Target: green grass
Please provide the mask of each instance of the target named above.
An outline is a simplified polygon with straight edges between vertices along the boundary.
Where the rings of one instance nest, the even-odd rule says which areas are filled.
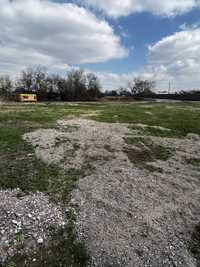
[[[79,115],[80,109],[75,110],[71,107],[67,108],[63,107],[41,105],[31,106],[23,106],[23,112],[18,106],[4,107],[0,112],[0,183],[0,187],[6,189],[20,188],[24,194],[31,192],[41,191],[47,193],[52,201],[62,203],[66,206],[70,198],[71,191],[75,188],[77,180],[83,175],[84,170],[79,171],[71,170],[66,171],[56,166],[50,166],[38,160],[35,156],[33,147],[25,142],[22,138],[23,134],[38,128],[55,127],[55,123],[57,119],[70,115]],[[4,266],[16,266],[14,267],[28,266],[32,267],[37,266],[70,266],[77,267],[86,265],[87,253],[83,243],[76,241],[74,230],[74,222],[71,227],[61,232],[52,233],[52,241],[49,246],[41,249],[37,252],[37,262],[29,261],[30,256],[22,255],[18,254]]]
[[[1,106],[0,115],[0,169],[1,173],[0,182],[0,186],[4,188],[12,188],[19,187],[23,190],[30,191],[34,191],[39,190],[49,192],[49,183],[52,182],[54,176],[56,181],[60,177],[71,177],[71,174],[63,174],[54,166],[47,166],[40,162],[35,158],[33,148],[22,140],[22,135],[27,132],[40,128],[56,127],[56,120],[64,118],[72,115],[77,116],[95,111],[101,111],[94,119],[98,121],[111,122],[131,123],[133,128],[135,123],[141,123],[149,126],[144,129],[140,130],[141,135],[149,135],[165,137],[181,137],[190,132],[200,134],[200,105],[195,103],[157,104],[152,102],[146,103],[83,103],[67,104],[63,103],[59,104],[52,103],[23,105],[25,104],[10,104]],[[150,156],[146,153],[146,158],[157,158],[165,153],[158,147],[152,151]],[[172,130],[171,131],[161,130],[151,126],[161,126]],[[66,183],[67,178],[62,178],[60,183]],[[146,111],[151,112],[151,115],[147,114]],[[156,157],[156,151],[158,151],[158,155]],[[74,150],[79,149],[76,146]]]
[[[200,109],[193,110],[194,104],[187,103],[175,104],[158,104],[154,103],[146,104],[133,103],[129,105],[118,104],[112,105],[107,108],[102,109],[102,111],[99,115],[95,117],[96,120],[106,122],[110,122],[131,123],[136,124],[141,123],[150,126],[159,126],[173,130],[171,134],[170,132],[164,133],[159,131],[151,128],[147,129],[152,134],[157,136],[168,135],[166,136],[172,135],[172,137],[180,137],[185,136],[189,133],[193,133],[200,134],[200,122],[199,118],[200,114]],[[151,111],[152,115],[147,114],[146,111]],[[195,107],[200,107],[200,105],[196,104]],[[169,105],[172,108],[168,108]]]
[[[156,171],[160,172],[163,171],[159,168],[152,166],[154,165],[147,164],[158,160],[167,161],[172,155],[172,150],[166,147],[159,145],[153,143],[149,138],[141,137],[127,137],[125,140],[128,145],[130,145],[124,149],[124,151],[128,156],[129,160],[134,163],[137,167],[144,169],[146,169],[152,172]],[[137,149],[131,146],[132,145],[133,145],[139,148]]]
[[[126,143],[131,145],[133,144],[137,146],[147,153],[148,152],[149,154],[146,160],[150,162],[156,159],[161,160],[167,160],[172,154],[172,153],[171,149],[165,147],[160,145],[155,144],[151,139],[144,137],[129,137],[125,138]]]

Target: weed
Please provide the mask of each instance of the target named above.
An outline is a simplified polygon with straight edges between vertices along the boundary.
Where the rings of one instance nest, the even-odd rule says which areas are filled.
[[[24,238],[23,232],[24,231],[20,230],[16,233],[15,238],[17,242],[22,242]]]

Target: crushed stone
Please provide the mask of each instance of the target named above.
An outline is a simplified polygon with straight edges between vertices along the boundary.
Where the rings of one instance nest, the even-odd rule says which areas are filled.
[[[32,253],[32,251],[37,249],[40,244],[47,244],[52,234],[51,229],[59,229],[65,226],[65,220],[62,214],[63,214],[60,207],[51,203],[46,195],[42,193],[38,193],[26,195],[19,189],[13,190],[0,190],[0,265],[4,263],[8,259],[17,253],[26,254]]]
[[[153,137],[148,137],[155,143],[172,149],[173,155],[166,161],[157,160],[151,164],[163,170],[151,172],[145,169],[138,168],[134,162],[130,162],[124,148],[134,148],[134,146],[126,144],[124,138],[129,134],[133,134],[128,124],[117,124],[101,123],[81,118],[77,119],[58,121],[59,129],[42,129],[25,135],[24,138],[35,146],[37,157],[46,162],[51,163],[55,162],[65,168],[80,168],[89,161],[93,168],[93,172],[78,181],[77,188],[72,192],[71,206],[77,210],[77,232],[80,239],[85,241],[91,257],[90,266],[131,266],[173,266],[188,267],[197,266],[196,261],[190,253],[187,244],[190,240],[193,229],[199,223],[200,213],[199,205],[200,201],[200,170],[191,164],[187,164],[187,159],[200,158],[200,140],[198,136],[191,134],[182,139]]]

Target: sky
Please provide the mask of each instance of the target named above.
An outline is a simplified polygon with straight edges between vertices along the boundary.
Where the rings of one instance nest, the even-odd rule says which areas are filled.
[[[172,91],[200,89],[200,0],[70,0],[0,0],[0,75],[10,75],[14,77],[19,74],[21,70],[39,65],[45,66],[50,73],[57,73],[64,76],[73,68],[79,68],[96,73],[100,80],[103,90],[115,90],[137,77],[156,81],[156,90],[160,92],[168,90]]]

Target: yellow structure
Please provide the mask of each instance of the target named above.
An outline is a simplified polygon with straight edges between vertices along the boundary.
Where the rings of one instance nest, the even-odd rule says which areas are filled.
[[[23,102],[37,102],[37,95],[33,93],[20,93],[19,95],[18,93],[17,99],[18,101]]]

